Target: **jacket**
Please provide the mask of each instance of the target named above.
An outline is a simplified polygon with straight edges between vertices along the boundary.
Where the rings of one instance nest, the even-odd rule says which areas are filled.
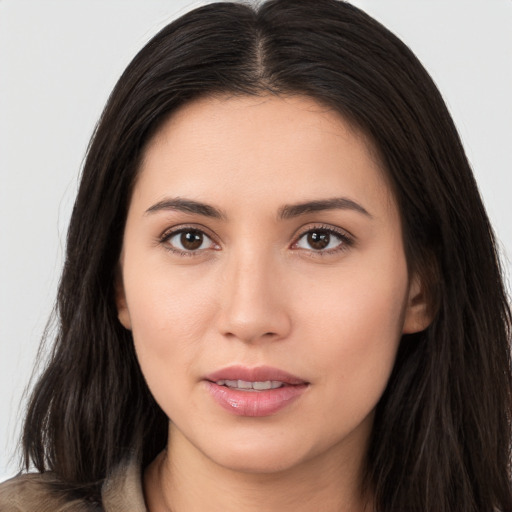
[[[118,465],[116,469],[105,479],[101,487],[101,503],[91,501],[81,498],[70,498],[67,493],[58,490],[62,485],[54,473],[31,473],[19,475],[0,484],[0,512],[147,512],[142,489],[141,469],[139,464],[134,460],[130,459]]]

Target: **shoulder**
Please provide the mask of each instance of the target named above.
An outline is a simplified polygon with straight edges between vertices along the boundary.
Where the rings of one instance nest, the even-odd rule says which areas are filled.
[[[101,490],[101,503],[91,501],[78,496],[61,480],[53,472],[22,474],[0,484],[0,512],[128,512],[147,512],[143,495],[140,463],[135,458],[128,458],[119,463],[102,483]]]
[[[58,479],[51,473],[31,473],[20,475],[4,482],[0,484],[0,511],[5,512],[95,512],[102,510],[100,506],[80,499],[71,499],[56,490],[58,483]]]

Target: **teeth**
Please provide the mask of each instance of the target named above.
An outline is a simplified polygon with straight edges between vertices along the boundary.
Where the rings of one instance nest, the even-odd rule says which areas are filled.
[[[264,382],[256,382],[252,383],[252,388],[256,390],[265,390],[272,389],[272,382],[270,381],[266,381]]]
[[[280,381],[258,381],[254,382],[239,380],[220,380],[215,383],[218,385],[224,386],[235,389],[242,390],[260,391],[265,390],[276,389],[285,385]]]

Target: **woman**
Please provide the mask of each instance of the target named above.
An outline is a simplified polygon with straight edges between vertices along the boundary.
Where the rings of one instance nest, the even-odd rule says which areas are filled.
[[[192,11],[162,30],[132,61],[112,93],[90,146],[68,234],[67,255],[58,298],[60,329],[50,363],[33,392],[26,419],[23,440],[26,468],[33,464],[41,474],[21,475],[0,487],[1,510],[106,510],[193,511],[197,510],[512,511],[509,475],[511,375],[509,353],[510,314],[504,293],[492,232],[455,128],[434,84],[412,53],[386,29],[351,5],[333,0],[273,0],[255,9],[239,4],[214,4]]]

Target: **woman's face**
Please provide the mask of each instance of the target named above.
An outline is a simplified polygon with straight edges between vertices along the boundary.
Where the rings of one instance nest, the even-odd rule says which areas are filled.
[[[314,460],[360,461],[367,442],[376,405],[388,381],[401,335],[427,326],[419,283],[408,274],[402,241],[400,216],[385,175],[366,141],[338,115],[306,97],[233,97],[197,100],[183,107],[162,126],[147,148],[131,200],[120,261],[122,279],[118,284],[118,316],[125,327],[131,329],[139,362],[153,396],[170,419],[171,445],[180,453],[237,470],[263,472],[285,470]]]

